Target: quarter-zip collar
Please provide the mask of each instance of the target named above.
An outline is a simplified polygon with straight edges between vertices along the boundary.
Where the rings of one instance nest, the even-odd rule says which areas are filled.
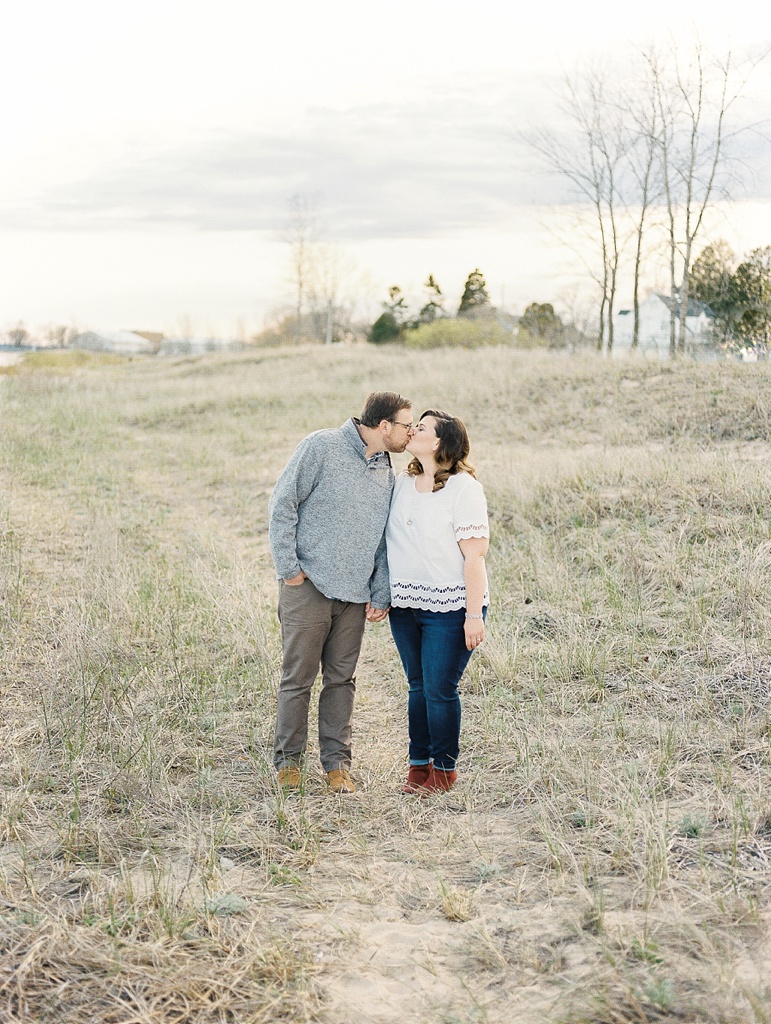
[[[368,459],[365,454],[367,446],[358,429],[360,422],[356,417],[352,417],[345,422],[341,428],[342,434],[346,440],[361,457],[368,466],[374,466],[384,461],[390,469],[392,466],[390,455],[387,451],[377,452]]]

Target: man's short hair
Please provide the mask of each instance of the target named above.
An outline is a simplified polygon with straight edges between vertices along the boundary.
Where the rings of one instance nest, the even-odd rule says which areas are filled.
[[[382,420],[393,421],[397,413],[404,409],[412,408],[412,401],[395,392],[374,392],[368,396],[359,421],[363,426],[371,428],[377,427]]]

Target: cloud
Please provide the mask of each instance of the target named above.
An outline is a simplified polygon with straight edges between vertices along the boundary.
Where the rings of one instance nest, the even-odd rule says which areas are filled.
[[[548,123],[554,116],[548,78],[537,83],[476,76],[471,84],[422,90],[419,99],[363,105],[345,110],[312,107],[293,123],[278,127],[267,125],[214,135],[203,141],[135,156],[123,165],[104,168],[88,179],[54,186],[23,209],[0,210],[0,225],[44,230],[161,229],[178,227],[204,231],[245,231],[277,236],[288,217],[288,197],[298,192],[320,195],[330,237],[342,241],[445,236],[466,229],[483,229],[510,224],[524,205],[554,206],[576,200],[559,176],[545,172],[538,158],[517,135],[520,124]],[[736,198],[771,198],[767,139],[758,133],[742,143],[741,156],[751,173],[735,189]]]
[[[105,168],[88,180],[56,185],[24,209],[0,211],[0,222],[10,226],[52,230],[182,226],[201,230],[279,232],[288,215],[287,200],[295,192],[319,193],[332,236],[341,240],[441,235],[465,227],[487,227],[511,215],[512,207],[542,198],[543,188],[528,167],[529,158],[509,127],[515,99],[504,93],[493,103],[461,95],[432,102],[369,105],[342,111],[315,108],[305,112],[302,122],[281,129],[267,128],[217,135],[203,143],[137,157],[124,166]],[[547,201],[557,201],[556,191]]]

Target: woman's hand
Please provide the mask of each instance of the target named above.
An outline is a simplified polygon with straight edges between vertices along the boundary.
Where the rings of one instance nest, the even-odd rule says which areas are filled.
[[[464,626],[466,646],[468,650],[472,651],[484,640],[485,632],[485,627],[484,622],[481,618],[479,619],[466,618]]]
[[[485,566],[485,558],[489,543],[487,538],[469,538],[458,542],[464,561],[464,575],[466,587],[466,609],[482,609],[487,580]],[[484,621],[480,614],[479,618],[466,618],[464,627],[466,646],[471,652],[484,640],[485,632]]]

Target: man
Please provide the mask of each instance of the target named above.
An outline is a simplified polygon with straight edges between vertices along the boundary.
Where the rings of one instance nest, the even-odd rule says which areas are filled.
[[[319,739],[321,764],[333,793],[354,793],[357,789],[350,775],[352,720],[355,689],[354,674],[366,623],[384,620],[391,602],[384,534],[394,480],[389,452],[403,452],[413,432],[411,401],[393,392],[375,392],[368,397],[360,419],[350,418],[342,427],[316,431],[302,441],[279,478],[270,501],[270,544],[280,586],[279,612],[282,634],[283,661],[274,745],[274,762],[282,788],[298,788],[302,783],[301,763],[306,749],[310,693],[321,663],[322,687],[319,698]]]

